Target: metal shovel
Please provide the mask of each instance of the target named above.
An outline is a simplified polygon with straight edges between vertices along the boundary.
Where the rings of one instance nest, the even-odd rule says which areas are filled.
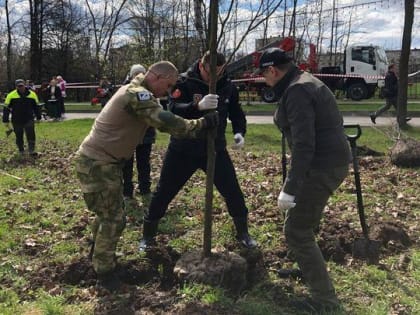
[[[353,158],[353,168],[355,181],[357,200],[358,213],[361,225],[364,238],[359,238],[354,240],[353,247],[353,257],[360,258],[366,258],[369,264],[377,264],[379,261],[379,257],[381,242],[374,240],[369,239],[369,232],[365,217],[360,179],[359,164],[358,166],[357,151],[356,141],[361,135],[361,129],[360,125],[344,125],[344,128],[356,129],[356,134],[346,134],[348,140],[350,144]]]

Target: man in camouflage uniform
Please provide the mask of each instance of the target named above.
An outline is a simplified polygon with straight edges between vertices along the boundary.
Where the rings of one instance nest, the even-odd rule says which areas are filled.
[[[215,127],[218,121],[216,114],[209,114],[200,119],[192,120],[186,120],[171,113],[164,111],[156,98],[165,96],[176,83],[178,72],[174,65],[166,61],[162,61],[152,65],[145,75],[139,74],[128,84],[121,87],[108,102],[96,119],[90,132],[80,146],[76,155],[75,166],[87,207],[96,214],[92,227],[93,239],[93,252],[92,261],[94,269],[98,277],[98,284],[111,291],[117,290],[120,285],[120,281],[114,272],[116,265],[115,253],[118,240],[125,226],[125,218],[123,197],[122,168],[126,160],[128,160],[148,127],[152,126],[178,137],[194,137],[199,136],[202,130]]]

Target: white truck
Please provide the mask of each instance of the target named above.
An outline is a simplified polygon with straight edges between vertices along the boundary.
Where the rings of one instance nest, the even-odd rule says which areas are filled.
[[[305,61],[300,57],[296,59],[296,64],[302,69],[310,72],[326,83],[331,90],[342,90],[346,93],[346,97],[358,101],[364,99],[370,98],[375,94],[376,88],[384,86],[384,78],[387,71],[388,63],[385,51],[382,47],[370,45],[354,45],[347,47],[343,57],[343,62],[339,65],[318,67],[315,45],[309,44],[309,54]],[[259,76],[255,77],[249,74],[258,66],[260,57],[264,49],[270,47],[279,47],[292,54],[296,46],[294,38],[284,38],[286,39],[276,41],[263,48],[227,65],[227,71],[232,77],[234,82],[242,89],[257,90],[264,102],[275,102],[275,95],[265,83],[264,78]]]
[[[345,91],[347,97],[357,101],[369,98],[373,96],[377,87],[383,87],[385,75],[388,67],[388,63],[385,51],[382,47],[370,45],[352,45],[346,49],[342,65],[338,66],[334,66],[320,67],[319,72],[313,74],[325,82],[332,90],[339,89]]]

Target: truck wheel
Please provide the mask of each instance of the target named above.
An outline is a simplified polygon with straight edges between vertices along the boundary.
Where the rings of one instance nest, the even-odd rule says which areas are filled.
[[[261,95],[262,100],[267,103],[272,103],[276,101],[276,97],[274,92],[273,90],[269,88],[266,88],[262,90]]]
[[[348,97],[352,99],[352,100],[359,101],[367,98],[368,91],[366,86],[364,84],[360,83],[355,83],[353,84],[352,84],[348,87],[347,92]]]

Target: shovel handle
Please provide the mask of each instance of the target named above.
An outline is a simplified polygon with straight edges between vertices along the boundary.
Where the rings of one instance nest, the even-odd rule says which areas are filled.
[[[361,128],[359,124],[349,124],[347,125],[343,125],[344,129],[356,129],[356,134],[346,134],[347,139],[351,142],[351,140],[355,141],[356,140],[361,136],[362,132]]]
[[[359,168],[357,155],[357,151],[356,140],[360,137],[362,133],[360,125],[356,124],[352,125],[344,125],[344,129],[356,129],[356,134],[346,134],[347,139],[350,143],[352,154],[352,158],[354,175],[356,190],[357,201],[358,213],[362,229],[363,234],[366,239],[369,239],[369,234],[364,211],[364,207],[362,193],[361,185]]]

